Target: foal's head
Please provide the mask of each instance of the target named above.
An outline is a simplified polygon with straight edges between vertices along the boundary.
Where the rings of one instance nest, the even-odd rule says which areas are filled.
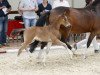
[[[62,25],[66,27],[67,27],[71,26],[70,22],[68,20],[67,16],[64,14],[66,13],[63,14],[58,16],[58,18],[56,22],[56,26],[57,25],[60,27]]]

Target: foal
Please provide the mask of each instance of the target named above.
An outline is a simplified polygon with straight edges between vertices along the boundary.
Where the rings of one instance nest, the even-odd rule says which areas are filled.
[[[51,45],[54,44],[61,45],[65,47],[68,51],[69,54],[70,52],[70,57],[72,58],[73,53],[68,49],[67,48],[66,44],[62,42],[59,40],[61,37],[59,30],[61,25],[65,25],[63,26],[67,27],[71,26],[67,19],[67,17],[63,15],[64,16],[60,15],[59,14],[59,19],[58,19],[56,24],[58,25],[50,25],[42,27],[32,27],[25,29],[24,34],[24,42],[18,52],[18,56],[21,54],[22,50],[26,49],[29,44],[31,44],[31,42],[35,40],[43,42],[47,42],[47,50],[45,51],[46,53],[44,55],[43,61],[45,64],[46,56],[49,50]]]

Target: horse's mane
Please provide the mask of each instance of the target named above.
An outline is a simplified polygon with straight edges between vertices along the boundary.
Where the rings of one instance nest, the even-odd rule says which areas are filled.
[[[98,4],[100,4],[100,0],[96,0],[90,5],[95,6]]]
[[[91,4],[88,5],[84,8],[95,11],[97,5],[100,4],[100,0],[96,0]]]
[[[65,11],[70,12],[69,8],[68,7],[60,6],[53,9],[57,11],[56,12],[60,13],[65,12]]]

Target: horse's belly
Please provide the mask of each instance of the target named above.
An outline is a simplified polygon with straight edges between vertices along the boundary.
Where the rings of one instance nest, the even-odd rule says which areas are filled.
[[[45,35],[44,37],[40,36],[42,37],[36,36],[35,35],[34,40],[37,40],[43,42],[51,42],[51,38],[48,36],[46,37]]]
[[[78,34],[85,33],[89,31],[86,29],[84,31],[84,27],[83,29],[80,27],[74,27],[71,29],[71,33]]]

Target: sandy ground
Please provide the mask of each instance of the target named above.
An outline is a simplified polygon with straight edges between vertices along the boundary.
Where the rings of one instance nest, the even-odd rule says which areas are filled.
[[[50,52],[47,57],[46,64],[46,66],[43,66],[43,63],[37,63],[38,60],[36,58],[38,54],[39,51],[35,51],[32,55],[32,59],[31,63],[27,53],[25,52],[23,52],[20,56],[19,58],[18,56],[18,62],[16,64],[14,63],[17,58],[17,54],[16,52],[14,53],[10,53],[0,54],[0,75],[100,75],[100,53],[96,54],[93,52],[93,48],[92,47],[87,50],[87,58],[85,59],[84,60],[82,54],[84,49],[77,50],[76,52],[77,56],[73,56],[75,57],[71,60],[66,50],[67,49],[62,48],[54,49],[50,50]],[[19,46],[15,45],[17,46],[15,47],[2,48],[3,50],[6,49],[14,50],[14,48],[19,49]]]

